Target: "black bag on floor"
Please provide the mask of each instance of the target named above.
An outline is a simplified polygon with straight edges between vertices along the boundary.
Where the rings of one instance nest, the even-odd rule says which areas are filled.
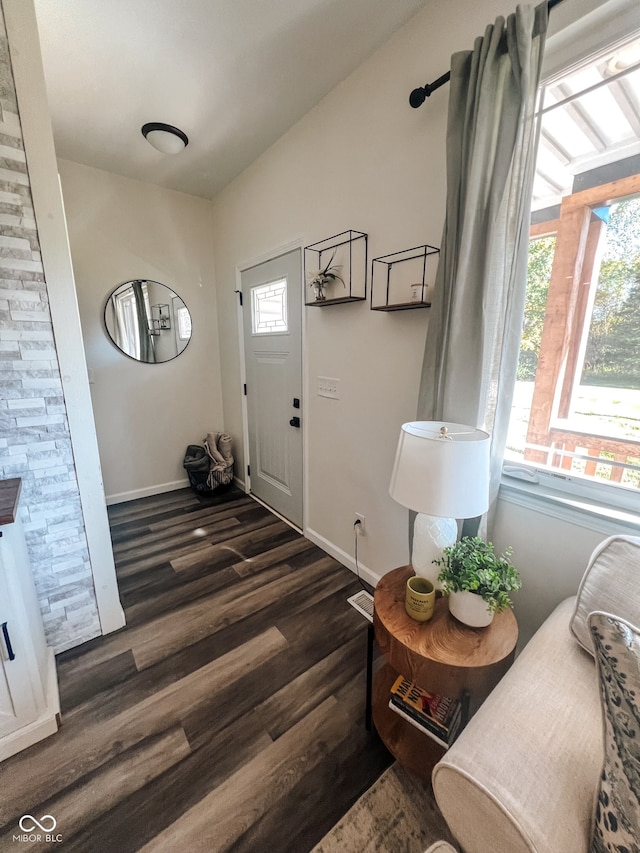
[[[209,477],[210,459],[204,447],[197,445],[189,445],[186,451],[183,464],[188,476],[191,485],[194,490],[201,493],[212,491],[207,482]]]
[[[189,445],[182,463],[187,473],[192,489],[201,494],[209,494],[221,492],[231,488],[233,484],[234,459],[231,450],[231,438],[225,433],[207,433],[204,446],[198,445]]]

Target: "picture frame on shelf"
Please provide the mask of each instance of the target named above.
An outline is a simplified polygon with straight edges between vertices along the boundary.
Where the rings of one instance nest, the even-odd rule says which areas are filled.
[[[424,244],[419,246],[377,257],[372,260],[371,281],[371,310],[384,311],[407,310],[430,307],[436,270],[436,257],[439,253],[439,248]]]

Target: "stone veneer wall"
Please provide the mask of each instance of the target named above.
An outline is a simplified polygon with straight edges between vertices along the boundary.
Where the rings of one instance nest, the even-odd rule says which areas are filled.
[[[0,478],[22,477],[21,514],[48,642],[57,652],[76,645],[101,633],[68,425],[43,268],[40,253],[5,26],[0,1]]]

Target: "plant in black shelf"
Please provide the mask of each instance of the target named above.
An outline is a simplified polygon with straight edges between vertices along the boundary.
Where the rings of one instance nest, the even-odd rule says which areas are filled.
[[[441,568],[438,578],[442,585],[444,594],[449,595],[449,608],[452,614],[461,621],[474,627],[483,627],[490,624],[494,613],[498,613],[513,605],[508,593],[520,589],[522,583],[517,569],[511,564],[512,548],[507,548],[502,555],[496,555],[492,542],[486,542],[479,537],[464,537],[452,545],[443,549],[443,556],[432,562]],[[467,606],[478,607],[478,621],[473,614],[467,618]]]
[[[344,281],[340,274],[342,268],[341,265],[333,265],[336,253],[335,249],[329,261],[322,269],[308,273],[308,285],[313,289],[314,293],[315,301],[325,301],[326,297],[325,288],[329,285],[339,281],[344,286]]]

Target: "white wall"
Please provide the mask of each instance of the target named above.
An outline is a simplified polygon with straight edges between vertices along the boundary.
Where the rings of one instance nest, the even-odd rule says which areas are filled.
[[[502,0],[434,0],[215,199],[214,238],[226,427],[237,439],[242,433],[242,403],[236,297],[236,267],[300,238],[306,245],[351,227],[369,233],[370,258],[425,243],[440,246],[445,201],[447,87],[440,90],[417,112],[408,107],[408,94],[416,86],[435,79],[449,67],[450,53],[471,47],[475,38],[498,14],[512,11],[513,3]],[[365,514],[367,534],[359,540],[359,557],[366,577],[372,580],[408,560],[407,511],[390,500],[387,487],[401,423],[415,418],[419,379],[429,316],[429,309],[385,314],[370,311],[366,302],[348,305],[305,309],[306,391],[303,410],[307,461],[306,534],[348,565],[353,566],[353,513]],[[512,543],[525,584],[516,604],[525,640],[559,600],[575,590],[591,550],[607,534],[501,502],[494,538],[500,549]],[[340,378],[340,401],[321,398],[313,393],[318,375]]]
[[[513,595],[514,609],[518,619],[520,635],[520,646],[527,642],[538,627],[564,598],[575,595],[591,554],[597,545],[614,531],[607,531],[576,513],[574,519],[563,518],[553,514],[553,506],[541,512],[504,499],[499,501],[492,538],[499,553],[511,545],[514,550],[513,560],[519,571],[523,582],[522,589]],[[633,530],[622,529],[618,532],[634,534]]]
[[[234,290],[236,266],[300,237],[307,244],[351,228],[369,233],[369,258],[426,243],[439,247],[444,213],[447,88],[438,91],[419,111],[408,107],[409,91],[446,71],[452,51],[467,48],[490,20],[511,4],[498,0],[470,3],[459,0],[435,0],[417,16],[215,199],[214,241],[227,429],[238,437],[242,428],[239,351]],[[378,575],[408,560],[407,512],[388,497],[388,482],[401,423],[415,418],[420,371],[429,316],[429,309],[385,314],[369,310],[368,302],[306,310],[307,385],[303,409],[307,455],[307,532],[347,560],[353,553],[353,520],[355,511],[366,515],[367,535],[360,540],[359,556],[363,564]],[[341,400],[330,400],[313,394],[318,375],[340,378]]]
[[[127,500],[188,484],[181,464],[187,444],[200,443],[208,431],[223,429],[221,377],[211,238],[211,202],[63,160],[59,163],[88,369],[93,377],[91,393],[107,501]],[[167,363],[141,364],[121,354],[110,341],[102,324],[106,299],[114,287],[130,279],[151,279],[165,284],[183,298],[193,318],[193,338],[181,356]]]

